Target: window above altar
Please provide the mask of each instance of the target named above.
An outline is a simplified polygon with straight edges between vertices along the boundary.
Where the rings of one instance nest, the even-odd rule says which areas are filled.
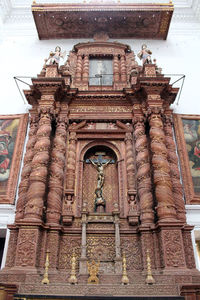
[[[112,58],[90,58],[89,63],[89,85],[92,86],[112,86],[113,84],[113,62]]]

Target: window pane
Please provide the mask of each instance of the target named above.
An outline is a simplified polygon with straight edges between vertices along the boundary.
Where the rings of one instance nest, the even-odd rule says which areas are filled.
[[[112,85],[113,83],[113,74],[112,59],[107,58],[105,59],[101,58],[103,59],[90,59],[89,72],[89,77],[90,77],[89,81],[89,85]]]

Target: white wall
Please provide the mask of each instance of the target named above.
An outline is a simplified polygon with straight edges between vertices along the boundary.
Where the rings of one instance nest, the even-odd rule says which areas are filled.
[[[47,58],[50,51],[54,49],[56,45],[60,45],[68,53],[76,43],[87,41],[88,40],[61,40],[39,41],[36,33],[31,36],[9,36],[5,37],[0,44],[1,60],[0,76],[1,78],[1,97],[0,114],[11,114],[27,112],[27,105],[25,105],[13,78],[15,76],[26,76],[35,77],[41,71],[45,58]],[[199,96],[197,90],[199,83],[198,57],[200,48],[200,35],[192,34],[186,36],[182,34],[177,35],[169,34],[167,41],[159,40],[117,40],[123,43],[129,44],[136,54],[140,51],[141,45],[145,42],[152,51],[152,58],[157,58],[157,65],[163,69],[163,74],[182,74],[186,75],[185,81],[179,101],[179,105],[173,105],[175,113],[196,114],[200,114]],[[21,90],[29,87],[19,82]],[[171,76],[173,82],[182,76]],[[30,79],[24,78],[20,78],[25,81],[31,83]],[[180,87],[182,80],[173,86]],[[137,62],[141,63],[137,57]]]

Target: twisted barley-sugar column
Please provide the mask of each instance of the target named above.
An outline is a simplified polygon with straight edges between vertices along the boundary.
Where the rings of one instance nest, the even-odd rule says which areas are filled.
[[[144,119],[141,115],[141,117],[136,117],[133,119],[134,129],[134,133],[136,153],[137,178],[137,186],[140,203],[140,207],[141,215],[140,219],[142,224],[149,224],[154,223],[153,199],[152,192],[152,188],[150,168],[150,162],[149,155],[147,138],[145,132],[145,128]]]
[[[118,82],[119,80],[119,62],[118,55],[114,55],[113,62],[113,68],[114,78],[114,82]]]
[[[26,195],[28,190],[29,184],[29,177],[32,169],[31,166],[32,161],[34,154],[34,146],[36,142],[36,135],[38,124],[38,115],[32,114],[31,117],[30,123],[29,138],[26,147],[26,153],[24,159],[24,163],[22,172],[21,177],[21,181],[19,186],[18,199],[16,207],[16,213],[15,220],[16,222],[23,218],[24,216],[24,211],[26,203]]]
[[[51,154],[51,160],[49,182],[49,191],[47,199],[47,209],[46,218],[48,224],[59,224],[60,219],[61,215],[62,203],[63,185],[64,175],[65,157],[66,147],[67,129],[67,125],[68,119],[64,116],[60,115],[57,119],[57,126],[55,135],[53,143],[53,146]]]
[[[149,118],[150,130],[150,138],[151,142],[150,143],[152,155],[152,163],[153,169],[154,175],[153,173],[155,188],[155,192],[157,203],[157,213],[160,220],[176,219],[176,214],[175,207],[172,190],[172,184],[170,176],[170,171],[169,164],[167,160],[167,149],[165,143],[165,135],[163,129],[163,124],[160,112],[150,110]]]
[[[122,55],[120,60],[121,64],[121,80],[122,82],[126,82],[127,80],[126,68],[126,64],[125,55]]]
[[[30,176],[30,185],[27,194],[27,203],[25,209],[25,219],[32,219],[40,221],[42,219],[44,203],[44,199],[46,188],[49,158],[50,143],[51,125],[51,108],[45,107],[40,108],[40,118],[37,131],[36,138],[36,142],[34,148],[34,156],[32,162],[32,166],[31,164],[32,170]]]
[[[135,190],[135,172],[134,159],[133,146],[133,142],[132,133],[126,133],[125,139],[126,151],[126,157],[127,175],[128,187],[128,191],[132,191]]]
[[[85,55],[83,61],[83,82],[88,83],[89,75],[89,56],[87,55]]]
[[[82,56],[80,55],[78,55],[77,59],[76,74],[76,82],[81,82],[82,76]]]
[[[164,123],[164,127],[166,139],[166,144],[168,152],[168,158],[170,169],[170,173],[172,182],[172,186],[173,196],[175,200],[175,202],[177,217],[180,221],[185,222],[186,222],[185,206],[184,202],[182,184],[181,186],[180,178],[180,174],[178,166],[178,160],[174,138],[172,124],[172,120],[171,116],[166,116],[165,119]]]
[[[76,149],[76,134],[75,132],[71,132],[69,136],[69,143],[68,152],[67,169],[66,189],[70,190],[74,190],[75,176],[75,167]]]

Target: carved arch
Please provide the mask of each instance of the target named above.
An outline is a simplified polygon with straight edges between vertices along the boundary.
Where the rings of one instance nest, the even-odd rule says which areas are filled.
[[[77,216],[80,216],[80,214],[83,202],[83,163],[84,157],[88,150],[96,146],[104,146],[112,150],[114,153],[117,159],[117,181],[116,183],[118,188],[118,192],[117,199],[113,199],[113,203],[117,201],[120,206],[121,210],[121,215],[124,216],[124,205],[126,196],[125,194],[126,188],[122,181],[122,180],[126,175],[124,171],[125,169],[125,160],[121,152],[119,147],[113,143],[109,141],[102,140],[98,139],[100,140],[94,140],[89,142],[80,149],[79,153],[77,153],[77,166],[76,171],[77,177],[75,197],[76,213]]]

